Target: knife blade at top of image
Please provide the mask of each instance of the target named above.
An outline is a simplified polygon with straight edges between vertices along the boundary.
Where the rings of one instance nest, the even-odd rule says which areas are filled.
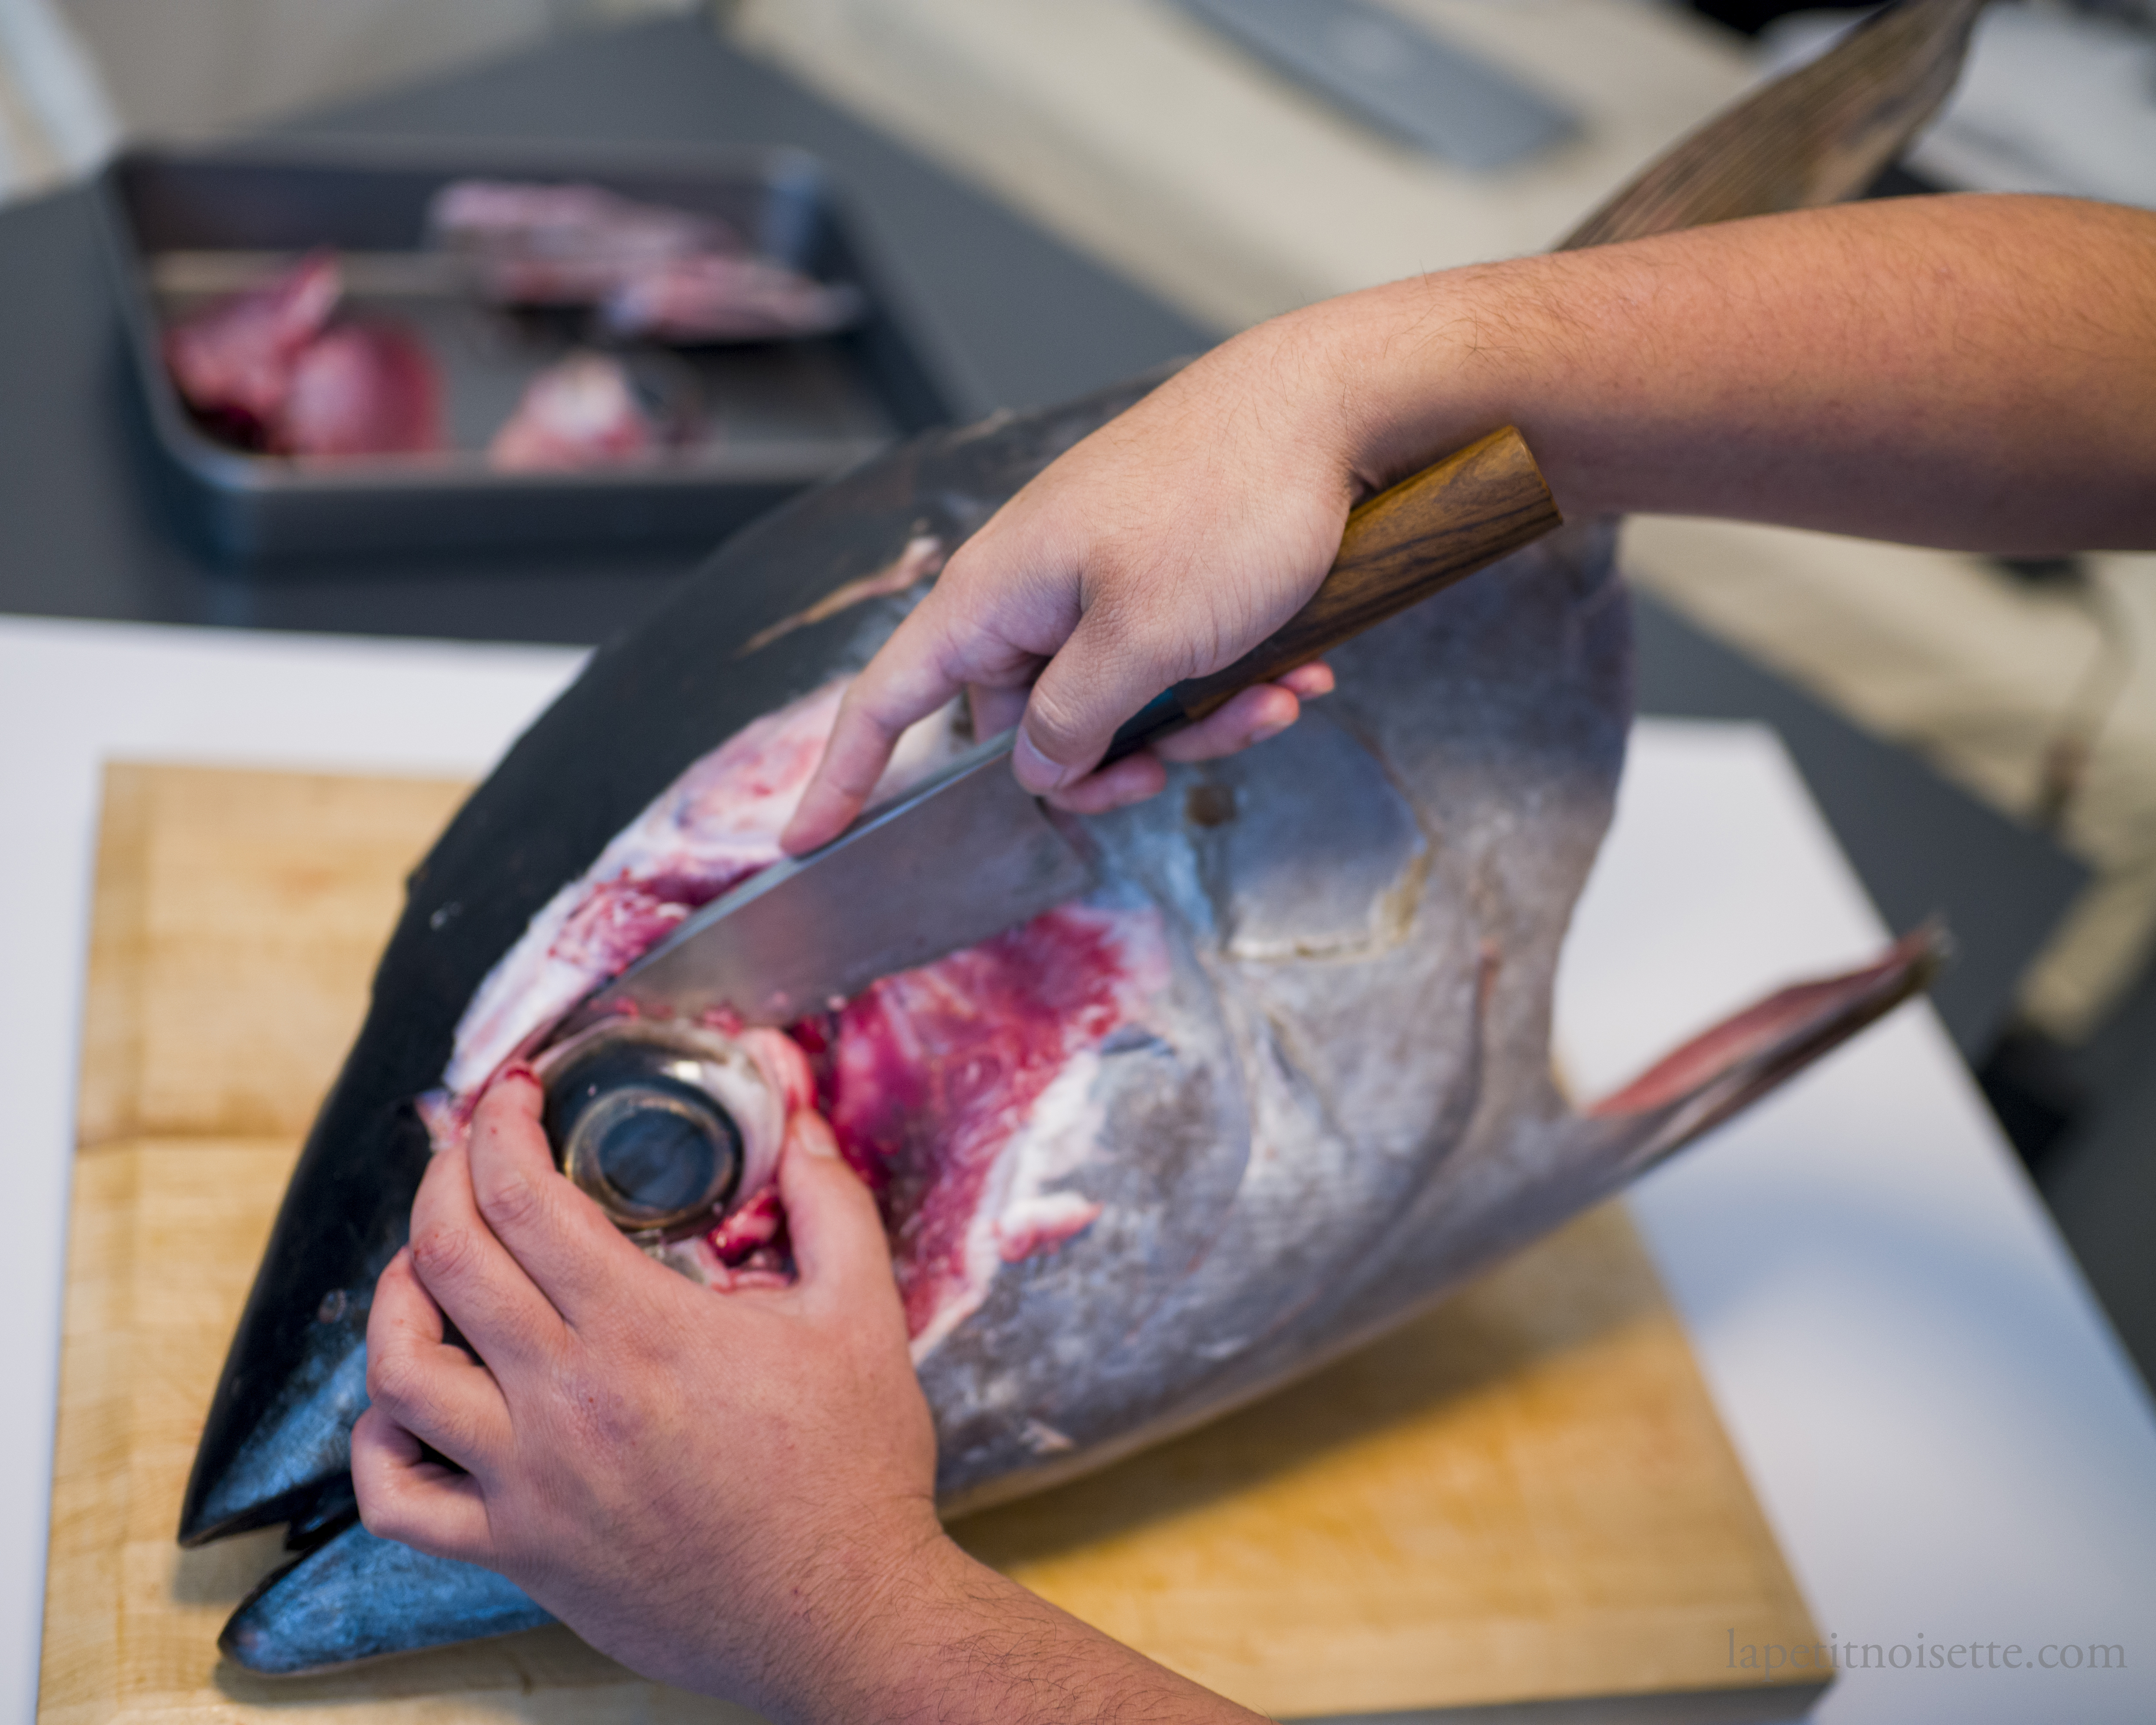
[[[571,1029],[621,1009],[661,1018],[728,1012],[746,1024],[783,1024],[829,1008],[882,978],[981,942],[1090,890],[1094,869],[1041,803],[1019,784],[1008,764],[1014,732],[981,743],[930,778],[865,814],[839,836],[803,857],[782,860],[701,909],[578,1009]],[[1337,557],[1312,601],[1277,632],[1233,665],[1168,690],[1119,731],[1106,759],[1113,761],[1209,714],[1243,689],[1274,679],[1531,542],[1561,522],[1555,504],[1518,431],[1507,426],[1362,504],[1350,515]]]

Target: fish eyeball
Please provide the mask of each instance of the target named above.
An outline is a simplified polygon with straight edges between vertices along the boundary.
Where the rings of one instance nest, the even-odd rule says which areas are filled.
[[[626,1020],[595,1027],[548,1051],[536,1065],[545,1094],[543,1122],[559,1166],[626,1234],[662,1240],[679,1239],[711,1228],[743,1189],[745,1174],[770,1162],[774,1119],[783,1131],[783,1111],[754,1059],[723,1036],[700,1029]]]

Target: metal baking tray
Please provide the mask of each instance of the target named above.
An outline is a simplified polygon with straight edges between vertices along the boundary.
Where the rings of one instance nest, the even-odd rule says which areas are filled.
[[[814,157],[787,149],[685,152],[359,141],[135,150],[103,172],[100,202],[129,347],[158,449],[203,533],[218,551],[265,574],[340,552],[714,539],[896,439],[949,420],[948,398],[856,224]],[[631,198],[717,216],[764,254],[821,280],[853,282],[866,298],[860,321],[839,334],[731,347],[675,348],[628,342],[616,350],[629,367],[686,368],[704,429],[696,442],[652,461],[573,472],[501,473],[486,465],[483,449],[536,372],[579,343],[562,318],[491,307],[427,264],[426,206],[444,183],[472,177],[598,185]],[[442,373],[449,452],[304,462],[235,449],[200,427],[172,383],[160,347],[166,321],[277,259],[325,244],[344,256],[349,311],[393,316],[426,341]]]

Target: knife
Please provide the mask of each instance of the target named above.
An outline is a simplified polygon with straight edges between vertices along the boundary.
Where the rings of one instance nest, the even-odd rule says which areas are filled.
[[[748,1024],[780,1025],[835,1005],[882,977],[979,942],[1091,889],[1094,867],[1009,769],[1014,730],[978,744],[932,776],[859,818],[847,830],[808,855],[779,861],[697,911],[576,1010],[568,1031],[619,1011],[661,1018],[727,1012]],[[1104,760],[1111,762],[1208,715],[1243,689],[1274,679],[1543,535],[1562,519],[1519,432],[1507,426],[1360,505],[1350,514],[1337,557],[1312,599],[1280,629],[1229,667],[1174,685],[1119,730]]]

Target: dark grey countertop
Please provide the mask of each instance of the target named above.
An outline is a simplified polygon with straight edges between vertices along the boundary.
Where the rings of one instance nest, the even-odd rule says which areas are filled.
[[[570,556],[403,557],[250,576],[191,545],[182,514],[164,495],[110,299],[90,193],[77,189],[0,213],[0,611],[49,616],[486,639],[584,643],[603,639],[637,615],[701,560],[701,545]],[[1209,344],[1214,336],[692,23],[665,23],[570,38],[489,66],[295,124],[295,133],[679,144],[786,143],[821,157],[870,227],[963,415],[1064,398]],[[1656,607],[1641,605],[1640,695],[1644,711],[1763,719],[1780,728],[1876,901],[1896,927],[1943,912],[1963,953],[1936,998],[1964,1052],[1979,1055],[2005,1019],[2013,982],[2082,880],[2082,870],[2045,840],[2020,829]]]
[[[167,498],[121,346],[90,192],[78,188],[0,213],[0,609],[23,614],[460,638],[583,643],[603,638],[649,603],[709,549],[698,544],[547,557],[401,557],[264,575],[234,569],[190,543],[184,515]],[[807,149],[828,165],[870,229],[963,418],[1056,400],[1211,344],[1218,333],[1203,330],[691,23],[667,23],[574,37],[458,75],[294,125],[295,134],[693,145],[784,142]]]

